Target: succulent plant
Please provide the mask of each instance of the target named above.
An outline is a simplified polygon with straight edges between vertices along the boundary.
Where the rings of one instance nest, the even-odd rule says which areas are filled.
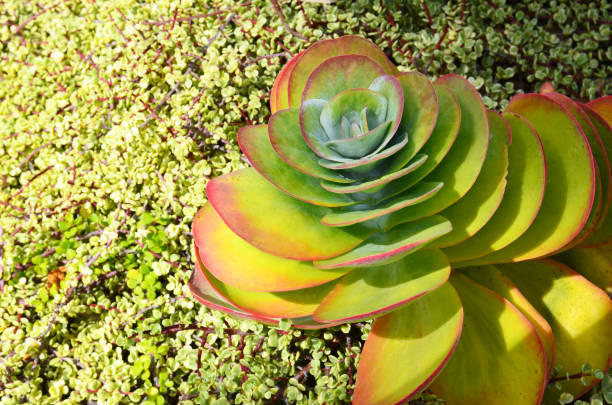
[[[563,366],[562,373],[577,374],[586,361],[594,369],[608,369],[612,356],[612,303],[605,291],[567,266],[596,251],[609,265],[587,266],[589,279],[610,288],[610,250],[597,248],[612,241],[612,214],[608,213],[612,191],[609,157],[612,145],[612,97],[581,105],[547,87],[541,94],[516,95],[502,114],[487,109],[470,81],[448,74],[432,82],[419,72],[400,73],[380,49],[366,39],[348,36],[318,42],[293,58],[278,75],[270,95],[271,116],[267,125],[247,126],[238,131],[238,143],[252,166],[211,180],[207,187],[208,203],[195,216],[193,227],[197,264],[189,285],[195,297],[206,305],[235,316],[273,324],[288,318],[296,328],[320,328],[377,317],[361,354],[353,403],[397,403],[414,397],[428,387],[451,404],[522,404],[555,403],[559,391],[544,389],[553,376],[553,367]],[[559,380],[563,390],[578,397],[598,381],[592,376]]]

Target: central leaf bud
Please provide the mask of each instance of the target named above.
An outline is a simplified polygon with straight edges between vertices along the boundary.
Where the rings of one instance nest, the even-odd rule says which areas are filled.
[[[342,138],[356,138],[361,136],[369,131],[369,127],[367,117],[367,113],[368,109],[366,106],[357,117],[356,114],[348,114],[343,116],[341,123],[342,134]]]

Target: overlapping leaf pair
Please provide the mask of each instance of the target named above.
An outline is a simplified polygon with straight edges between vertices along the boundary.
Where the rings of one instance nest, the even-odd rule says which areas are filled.
[[[564,251],[559,260],[571,263],[580,255],[592,258],[591,250],[569,248],[602,245],[611,241],[612,215],[608,213],[612,191],[609,157],[612,140],[612,98],[603,98],[584,106],[554,92],[515,96],[503,114],[486,110],[476,90],[466,80],[451,74],[432,82],[418,72],[400,73],[374,44],[358,37],[349,36],[318,42],[291,60],[280,73],[271,91],[272,116],[267,125],[244,127],[237,133],[240,147],[254,167],[212,179],[207,186],[208,204],[201,209],[192,223],[198,262],[190,284],[193,295],[204,304],[236,316],[274,324],[281,318],[289,318],[297,328],[316,328],[377,317],[362,353],[353,402],[367,404],[400,402],[416,395],[428,386],[451,404],[540,404],[554,365],[563,365],[568,373],[578,372],[585,361],[595,368],[606,369],[612,357],[612,303],[604,291],[560,262],[540,259]],[[591,279],[610,287],[611,256],[604,249],[596,250],[607,265],[587,266]],[[563,390],[579,395],[589,389],[578,380],[563,381]]]

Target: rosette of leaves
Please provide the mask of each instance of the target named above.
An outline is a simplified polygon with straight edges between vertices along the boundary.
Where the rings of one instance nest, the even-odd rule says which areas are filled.
[[[281,71],[272,88],[269,124],[241,128],[237,142],[253,167],[212,179],[207,185],[208,204],[199,211],[192,224],[198,263],[189,284],[195,297],[207,306],[241,317],[273,324],[288,318],[297,328],[318,328],[377,317],[361,354],[353,402],[368,404],[396,403],[412,398],[428,387],[451,404],[538,404],[548,391],[547,403],[555,403],[560,391],[544,390],[558,368],[569,374],[579,373],[585,361],[594,369],[607,370],[612,356],[612,304],[605,291],[561,262],[571,261],[571,248],[603,245],[611,241],[612,217],[608,212],[612,190],[609,157],[612,140],[610,97],[582,105],[554,92],[515,96],[502,114],[487,110],[473,85],[457,75],[446,75],[433,82],[418,72],[401,73],[373,43],[359,37],[350,36],[318,42],[292,59]],[[578,397],[598,381],[593,376],[559,381],[562,390]],[[601,279],[610,281],[610,267],[589,268]],[[564,252],[557,261],[541,258]]]

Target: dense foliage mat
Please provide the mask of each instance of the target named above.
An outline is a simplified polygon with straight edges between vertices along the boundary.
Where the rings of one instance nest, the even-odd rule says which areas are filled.
[[[318,39],[353,33],[373,39],[401,70],[418,69],[432,78],[452,71],[468,78],[483,95],[487,107],[501,107],[514,93],[536,91],[544,81],[552,81],[557,91],[585,101],[611,92],[610,4],[603,2],[568,5],[542,1],[512,7],[498,2],[342,2],[332,5],[269,1],[80,2],[66,0],[47,4],[12,2],[1,11],[0,120],[0,249],[2,256],[0,339],[0,395],[2,403],[125,402],[173,403],[278,401],[336,403],[350,400],[361,347],[371,327],[366,323],[317,331],[297,331],[282,322],[279,329],[229,318],[195,304],[186,286],[193,254],[189,229],[197,208],[204,204],[207,179],[247,166],[234,137],[239,127],[268,121],[268,92],[283,63]],[[609,378],[592,393],[597,400],[610,388]],[[598,373],[585,365],[584,376]],[[572,402],[571,397],[558,392],[564,402]]]

